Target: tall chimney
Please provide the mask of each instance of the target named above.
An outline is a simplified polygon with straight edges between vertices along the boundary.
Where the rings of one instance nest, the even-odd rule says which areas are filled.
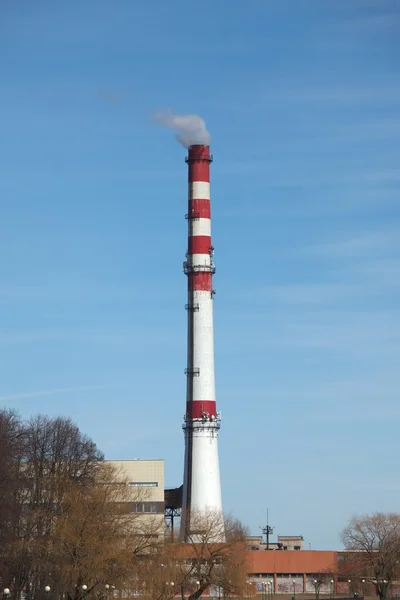
[[[187,378],[186,411],[183,428],[185,437],[184,480],[181,525],[181,537],[185,542],[193,535],[192,517],[212,513],[222,515],[222,506],[218,451],[218,433],[220,426],[220,416],[216,409],[214,371],[213,290],[212,277],[215,272],[211,234],[210,189],[210,164],[212,160],[209,146],[201,145],[191,145],[186,160],[188,167],[188,212],[186,216],[188,223],[188,250],[184,268],[188,283],[187,321],[188,325],[187,340],[187,367],[185,371]]]

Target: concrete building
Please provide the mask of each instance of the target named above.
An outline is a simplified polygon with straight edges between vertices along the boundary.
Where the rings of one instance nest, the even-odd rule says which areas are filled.
[[[304,549],[304,541],[303,536],[286,536],[278,535],[278,546],[284,550],[295,551],[299,551]]]
[[[140,514],[147,518],[159,523],[160,531],[160,536],[164,531],[164,459],[150,460],[145,460],[135,459],[133,460],[112,460],[105,462],[115,467],[121,478],[128,480],[128,485],[132,490],[132,500],[130,508],[131,513]]]
[[[248,574],[252,587],[252,595],[269,593],[270,598],[277,594],[285,595],[292,598],[299,594],[306,594],[310,597],[324,596],[331,598],[353,598],[355,593],[361,597],[376,597],[375,587],[367,573],[358,572],[358,577],[354,572],[354,552],[305,550],[301,551],[279,550],[268,550],[248,550],[247,555]],[[400,582],[396,581],[391,585],[390,597],[400,597]]]
[[[303,536],[288,536],[278,535],[276,542],[269,541],[268,544],[264,541],[262,536],[247,536],[247,543],[249,550],[278,550],[299,551],[304,549],[304,540]]]
[[[315,591],[315,580],[320,578],[320,573],[324,573],[324,580],[321,584],[320,593],[329,593],[331,579],[337,580],[337,552],[331,551],[298,551],[282,550],[256,551],[248,551],[248,571],[250,579],[261,591],[263,582],[270,582],[272,592],[279,594],[311,593]]]

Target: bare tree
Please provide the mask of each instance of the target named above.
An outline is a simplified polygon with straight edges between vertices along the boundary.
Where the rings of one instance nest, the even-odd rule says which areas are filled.
[[[237,520],[230,518],[223,519],[220,514],[211,512],[206,514],[191,514],[191,532],[186,543],[167,541],[159,554],[150,558],[145,565],[142,577],[146,584],[147,597],[156,600],[170,600],[175,596],[188,596],[189,600],[196,600],[202,596],[205,591],[213,588],[218,590],[219,594],[241,596],[246,588],[247,577],[246,558],[246,532],[243,526]]]
[[[151,516],[145,517],[130,510],[134,501],[143,501],[143,490],[136,491],[137,498],[132,498],[132,491],[112,466],[104,464],[97,469],[94,483],[89,486],[73,488],[65,495],[60,506],[60,513],[55,523],[53,552],[55,561],[61,567],[60,584],[63,591],[68,593],[69,597],[77,599],[82,596],[82,585],[87,586],[86,594],[105,589],[104,586],[111,583],[120,588],[130,588],[132,584],[132,574],[136,573],[139,560],[150,553],[159,540],[160,526]]]
[[[21,454],[23,453],[21,447],[21,421],[18,415],[14,411],[8,410],[0,410],[0,524],[0,568],[4,581],[11,581],[11,573],[9,572],[8,553],[8,546],[12,542],[15,522],[15,498],[18,493],[20,485],[19,478],[19,467]]]
[[[348,572],[352,572],[358,577],[375,585],[377,595],[381,600],[385,600],[392,583],[399,575],[400,547],[400,513],[375,513],[374,514],[352,518],[347,526],[343,531],[341,535],[342,542],[347,550],[359,551],[352,556]]]
[[[324,593],[324,586],[330,586],[331,581],[333,576],[333,567],[331,571],[327,570],[323,570],[313,575],[312,583],[314,587],[315,595],[315,599],[318,600],[321,592]],[[333,591],[331,589],[331,594]]]
[[[63,497],[72,486],[85,486],[91,481],[97,465],[102,461],[103,457],[92,440],[83,435],[70,419],[60,418],[53,419],[43,416],[37,416],[19,427],[18,460],[14,460],[16,466],[18,483],[13,496],[13,513],[12,535],[9,539],[4,560],[9,579],[13,581],[13,592],[15,597],[19,596],[22,590],[29,589],[37,595],[49,581],[51,570],[53,547],[52,535]]]

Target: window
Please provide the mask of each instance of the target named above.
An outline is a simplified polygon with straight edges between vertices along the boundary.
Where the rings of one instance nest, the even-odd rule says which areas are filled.
[[[158,487],[158,482],[129,482],[128,486],[129,485],[131,487]]]
[[[156,503],[144,502],[142,503],[135,503],[133,506],[133,512],[140,513],[151,513],[156,514],[160,512],[162,512],[161,511]]]

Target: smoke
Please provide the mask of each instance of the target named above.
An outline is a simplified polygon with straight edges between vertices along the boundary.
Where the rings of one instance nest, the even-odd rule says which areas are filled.
[[[175,114],[169,109],[156,113],[154,116],[154,120],[160,125],[176,131],[178,132],[176,138],[184,147],[188,148],[192,145],[209,145],[211,138],[209,133],[206,128],[205,122],[200,116],[193,114]]]

